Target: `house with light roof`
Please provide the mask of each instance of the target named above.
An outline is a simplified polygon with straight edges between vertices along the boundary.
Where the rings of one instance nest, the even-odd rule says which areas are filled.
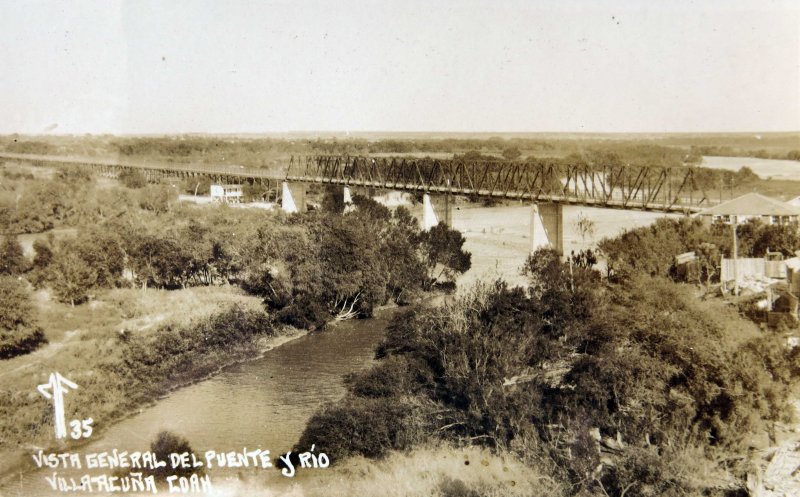
[[[800,220],[800,207],[753,192],[730,200],[700,212],[698,216],[709,224],[717,222],[729,224],[740,224],[752,219],[759,219],[764,223],[770,225],[782,225],[796,223]]]

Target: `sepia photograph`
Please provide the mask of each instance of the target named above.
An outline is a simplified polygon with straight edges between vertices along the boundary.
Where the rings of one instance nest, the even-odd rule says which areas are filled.
[[[191,495],[217,497],[800,497],[800,4],[795,0],[338,0],[0,0],[0,497]]]

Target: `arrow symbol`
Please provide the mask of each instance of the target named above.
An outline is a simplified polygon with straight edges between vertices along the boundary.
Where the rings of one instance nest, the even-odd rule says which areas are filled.
[[[71,390],[77,389],[78,385],[62,376],[58,373],[51,373],[49,377],[48,383],[37,386],[37,390],[48,400],[52,399],[54,407],[55,433],[57,439],[66,438],[67,433],[66,428],[63,399],[63,395]]]

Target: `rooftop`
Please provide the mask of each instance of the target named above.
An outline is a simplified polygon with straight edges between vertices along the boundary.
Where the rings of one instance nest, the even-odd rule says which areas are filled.
[[[700,212],[700,215],[748,215],[771,216],[785,216],[800,215],[800,208],[778,200],[756,193],[752,192],[730,200]]]

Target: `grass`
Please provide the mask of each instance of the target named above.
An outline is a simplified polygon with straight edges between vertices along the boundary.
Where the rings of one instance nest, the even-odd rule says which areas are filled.
[[[267,337],[273,336],[271,328],[260,325],[253,329],[251,319],[243,324],[215,321],[215,317],[233,308],[241,309],[242,316],[265,316],[259,299],[247,296],[237,287],[221,286],[172,291],[150,290],[114,290],[98,295],[94,301],[74,308],[52,301],[45,292],[36,293],[40,323],[51,343],[33,353],[0,362],[0,474],[7,472],[26,456],[28,450],[52,445],[52,406],[36,390],[36,386],[46,382],[49,374],[57,371],[80,386],[65,399],[69,419],[93,417],[98,430],[170,390],[207,376],[227,364],[256,356]],[[244,335],[236,332],[240,329],[249,329]],[[129,331],[125,338],[120,333],[122,329]],[[225,338],[236,335],[233,343]]]
[[[382,488],[383,497],[415,497],[524,496],[536,495],[543,497],[561,495],[558,487],[546,476],[509,455],[496,455],[485,449],[470,447],[461,449],[445,446],[419,449],[406,453],[393,453],[379,462],[358,457],[350,459],[335,469],[334,475],[322,474],[316,479],[309,479],[303,483],[306,496],[331,496],[371,495],[374,488]]]
[[[215,487],[218,495],[258,495],[271,496],[342,497],[380,495],[384,497],[512,497],[521,496],[553,497],[563,495],[563,491],[549,476],[508,454],[496,454],[485,449],[473,447],[461,448],[445,445],[418,448],[407,452],[393,452],[378,461],[357,457],[349,458],[326,469],[300,470],[295,479],[268,477],[269,482],[256,480],[222,484]]]

